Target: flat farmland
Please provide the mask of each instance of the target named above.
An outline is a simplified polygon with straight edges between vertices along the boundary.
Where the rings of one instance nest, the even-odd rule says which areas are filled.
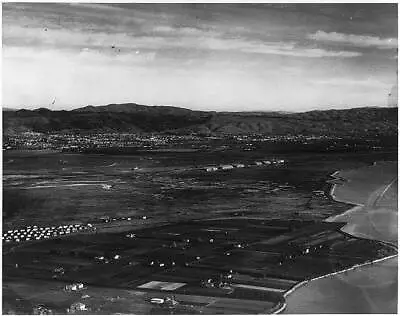
[[[398,154],[387,152],[363,153],[274,153],[261,148],[253,152],[216,152],[203,157],[202,153],[166,153],[131,155],[52,154],[40,155],[5,153],[3,168],[3,232],[24,229],[29,225],[44,228],[67,224],[92,225],[95,229],[42,240],[3,243],[3,312],[31,314],[35,305],[43,304],[62,315],[73,303],[84,302],[94,314],[124,313],[131,314],[262,313],[271,312],[282,303],[284,292],[303,280],[391,254],[394,250],[381,243],[353,240],[339,231],[345,223],[321,223],[321,219],[344,212],[350,205],[332,200],[329,196],[330,185],[326,182],[335,170],[364,166],[380,159],[392,159]],[[209,164],[251,163],[255,160],[282,158],[288,163],[278,167],[252,167],[209,174],[201,168]],[[139,288],[150,281],[185,284],[174,290]],[[173,298],[179,304],[158,306],[150,302],[152,298]],[[64,286],[75,282],[85,283],[85,289],[77,292],[64,291]],[[392,203],[383,197],[380,202],[383,206]]]
[[[300,281],[329,273],[388,254],[395,250],[382,244],[347,237],[340,233],[341,243],[337,238],[326,240],[326,234],[338,234],[339,223],[324,223],[308,221],[301,228],[301,221],[263,220],[264,234],[254,233],[253,229],[262,229],[257,223],[258,219],[243,219],[233,218],[217,220],[197,220],[180,227],[174,224],[119,233],[96,233],[83,236],[67,236],[40,242],[22,244],[3,255],[4,280],[15,279],[36,279],[65,283],[82,282],[89,287],[100,287],[140,291],[154,296],[160,293],[159,289],[144,285],[159,282],[169,284],[180,284],[176,287],[167,287],[162,291],[162,295],[176,295],[212,297],[223,300],[206,306],[206,310],[218,312],[227,306],[230,300],[256,301],[254,306],[245,304],[240,308],[227,309],[233,313],[252,312],[279,305],[283,298],[283,293]],[[281,234],[291,237],[290,240],[301,239],[301,243],[286,243],[284,247],[262,243],[266,239]],[[307,241],[313,241],[314,248],[307,247]],[[265,246],[261,252],[256,246],[261,243]]]
[[[253,152],[245,152],[233,151],[209,154],[197,153],[122,155],[69,154],[63,153],[41,155],[15,152],[5,152],[3,163],[3,230],[14,229],[30,225],[57,225],[74,222],[94,223],[104,217],[132,217],[132,221],[126,224],[133,225],[133,221],[146,216],[149,220],[158,222],[191,220],[197,217],[206,218],[228,216],[238,214],[268,218],[293,219],[322,219],[342,212],[347,209],[346,205],[312,193],[313,190],[330,190],[326,181],[335,170],[361,166],[383,159],[395,159],[396,153],[307,154],[294,152],[277,154],[261,148]],[[211,173],[200,171],[193,173],[192,169],[209,163],[220,164],[224,163],[251,162],[260,159],[269,159],[275,156],[283,158],[288,163],[280,167],[260,167],[237,169],[225,172]],[[139,227],[146,223],[142,221],[137,223]],[[109,185],[111,189],[105,189],[103,185]]]

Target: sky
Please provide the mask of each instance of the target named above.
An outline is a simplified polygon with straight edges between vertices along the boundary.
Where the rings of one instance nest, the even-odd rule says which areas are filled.
[[[126,4],[52,3],[3,3],[2,16],[3,37],[2,60],[2,106],[29,109],[43,107],[56,110],[77,108],[82,106],[132,102],[149,105],[170,105],[199,110],[230,111],[303,111],[318,109],[337,109],[367,106],[389,106],[397,99],[397,4],[294,4],[199,4],[130,3]]]

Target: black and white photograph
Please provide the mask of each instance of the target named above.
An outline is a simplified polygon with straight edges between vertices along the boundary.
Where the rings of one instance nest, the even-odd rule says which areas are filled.
[[[208,2],[110,2],[80,1],[64,2],[2,2],[1,95],[2,112],[2,315],[109,315],[326,314],[398,314],[398,3],[280,2]]]

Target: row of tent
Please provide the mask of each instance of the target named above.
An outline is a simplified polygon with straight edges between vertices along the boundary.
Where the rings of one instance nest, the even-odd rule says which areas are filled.
[[[95,230],[95,228],[92,224],[88,223],[89,224],[73,224],[54,226],[40,227],[35,225],[26,227],[19,229],[10,230],[3,232],[2,239],[5,243],[13,242],[36,241],[44,239],[48,239],[61,236],[84,231],[91,230]]]

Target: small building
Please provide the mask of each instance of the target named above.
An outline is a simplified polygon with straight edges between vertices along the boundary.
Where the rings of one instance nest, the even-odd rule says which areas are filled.
[[[88,306],[87,308],[86,304],[80,302],[76,302],[72,304],[71,304],[70,308],[67,309],[67,312],[72,313],[83,311],[89,311]]]
[[[229,170],[234,168],[233,165],[221,165],[220,168],[222,170]]]
[[[261,166],[262,164],[262,162],[260,161],[256,161],[255,164],[257,166]]]
[[[66,285],[64,289],[66,290],[64,291],[79,291],[84,289],[84,287],[83,283],[74,283],[72,284]]]
[[[34,307],[33,308],[33,314],[36,315],[49,315],[53,314],[53,311],[41,304]]]
[[[238,163],[233,165],[237,168],[243,168],[246,166],[244,164]]]
[[[154,304],[164,304],[165,300],[161,298],[151,298],[150,302]]]
[[[180,302],[176,301],[174,296],[170,297],[166,297],[164,303],[166,305],[170,307],[172,307],[178,305],[179,303]]]
[[[62,267],[58,267],[53,270],[54,273],[65,274],[65,269]]]

